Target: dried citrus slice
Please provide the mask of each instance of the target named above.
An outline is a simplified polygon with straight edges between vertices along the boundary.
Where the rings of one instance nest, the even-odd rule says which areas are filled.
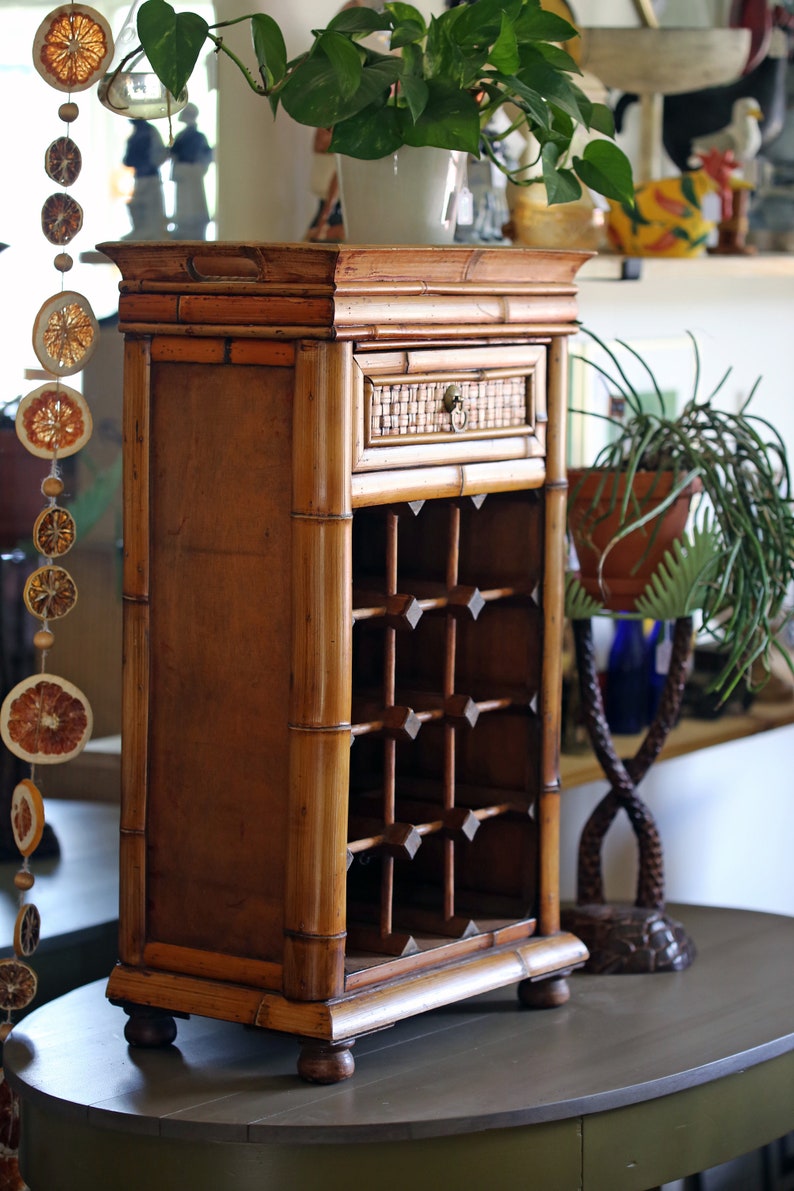
[[[70,196],[60,192],[47,197],[42,207],[41,220],[42,231],[49,242],[59,246],[67,244],[81,231],[83,221],[83,210],[79,203]]]
[[[31,614],[42,620],[57,619],[66,615],[74,606],[77,600],[77,589],[73,579],[65,569],[59,566],[47,565],[36,570],[27,579],[23,592],[25,605]]]
[[[27,1006],[35,997],[37,989],[37,978],[35,973],[27,964],[15,959],[0,960],[0,1008],[8,1011],[21,1009]]]
[[[61,382],[50,382],[37,388],[23,398],[18,407],[16,418],[16,431],[19,438],[29,452],[40,458],[67,457],[80,450],[90,440],[93,425],[89,408],[82,394]]]
[[[104,17],[88,6],[72,3],[54,9],[45,18],[36,33],[33,46],[33,60],[38,73],[52,86],[61,91],[75,92],[87,89],[105,73],[113,53],[113,41],[110,27]]]
[[[92,710],[84,694],[75,686],[62,678],[49,674],[43,673],[24,680],[11,690],[0,707],[0,736],[8,749],[18,757],[33,764],[55,764],[67,761],[81,752],[90,737],[93,724]]]
[[[82,158],[80,149],[72,139],[66,136],[61,136],[50,144],[45,153],[44,167],[48,177],[66,187],[72,185],[79,175],[82,167]]]
[[[42,836],[45,822],[44,802],[40,792],[31,780],[23,779],[14,788],[11,803],[11,826],[17,848],[23,856],[30,856],[37,848]]]
[[[70,550],[76,539],[76,527],[74,519],[69,511],[57,505],[53,505],[41,511],[34,524],[32,537],[37,553],[49,558],[60,557],[64,555]]]
[[[16,956],[24,959],[32,955],[35,951],[40,940],[41,924],[40,914],[35,904],[29,903],[20,908],[15,922],[13,942],[14,950]]]
[[[33,337],[33,347],[40,364],[50,372],[58,376],[69,375],[83,368],[97,346],[99,327],[88,300],[76,291],[64,291],[47,300],[42,306],[34,322]]]

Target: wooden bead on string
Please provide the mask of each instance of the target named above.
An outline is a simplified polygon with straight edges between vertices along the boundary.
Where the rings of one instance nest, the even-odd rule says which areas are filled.
[[[14,884],[17,889],[24,892],[30,890],[35,883],[35,877],[26,867],[22,867],[14,876]]]
[[[59,496],[64,491],[64,485],[62,480],[56,475],[51,474],[46,477],[42,483],[41,488],[43,495],[52,498]]]
[[[34,647],[40,651],[45,652],[52,648],[55,639],[53,634],[49,629],[41,628],[34,634],[33,641]]]
[[[61,104],[58,109],[59,118],[65,122],[70,123],[76,120],[79,114],[79,107],[74,101],[69,101]]]

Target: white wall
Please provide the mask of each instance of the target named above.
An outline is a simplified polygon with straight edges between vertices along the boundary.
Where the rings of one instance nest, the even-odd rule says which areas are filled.
[[[794,915],[794,869],[790,847],[794,834],[794,786],[791,778],[794,753],[794,726],[790,726],[654,764],[639,791],[655,817],[661,837],[664,855],[667,901],[719,905]],[[606,780],[567,790],[562,795],[561,892],[564,899],[575,900],[577,847],[581,830],[593,808],[608,789]],[[608,834],[603,856],[606,900],[634,902],[636,877],[636,846],[625,815],[621,813]]]
[[[683,261],[655,274],[650,266],[646,271],[650,276],[639,281],[583,281],[579,290],[580,321],[604,339],[643,340],[676,338],[689,330],[697,337],[703,370],[702,393],[730,366],[734,369],[719,398],[726,408],[737,408],[759,376],[763,379],[750,409],[770,419],[786,440],[794,457],[794,403],[792,399],[792,331],[794,315],[794,271],[787,276],[759,276],[743,266],[740,275],[732,275],[715,260],[713,272],[696,262]]]

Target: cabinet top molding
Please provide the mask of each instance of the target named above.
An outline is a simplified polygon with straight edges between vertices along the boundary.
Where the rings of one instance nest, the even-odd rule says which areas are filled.
[[[174,334],[217,336],[246,334],[261,337],[299,338],[307,333],[325,338],[368,339],[403,337],[407,329],[452,337],[470,333],[473,323],[498,336],[526,330],[534,334],[567,333],[575,329],[576,273],[592,254],[576,251],[457,245],[450,247],[326,245],[184,242],[108,242],[98,247],[122,271],[120,317],[122,330],[146,335],[155,323],[161,334],[166,324]]]

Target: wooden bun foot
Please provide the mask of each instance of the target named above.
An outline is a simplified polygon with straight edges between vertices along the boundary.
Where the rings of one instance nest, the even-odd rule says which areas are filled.
[[[332,1084],[351,1077],[355,1069],[355,1064],[351,1050],[354,1039],[336,1043],[314,1040],[304,1040],[298,1060],[297,1067],[299,1076],[308,1082],[323,1084]]]
[[[526,1007],[538,1009],[555,1008],[564,1004],[570,999],[570,991],[567,979],[563,975],[537,981],[525,980],[519,983],[517,991],[520,1003]]]
[[[125,1004],[123,1008],[129,1017],[124,1030],[125,1039],[132,1046],[144,1048],[154,1048],[166,1046],[174,1042],[177,1034],[177,1027],[174,1017],[166,1011],[151,1007]]]

